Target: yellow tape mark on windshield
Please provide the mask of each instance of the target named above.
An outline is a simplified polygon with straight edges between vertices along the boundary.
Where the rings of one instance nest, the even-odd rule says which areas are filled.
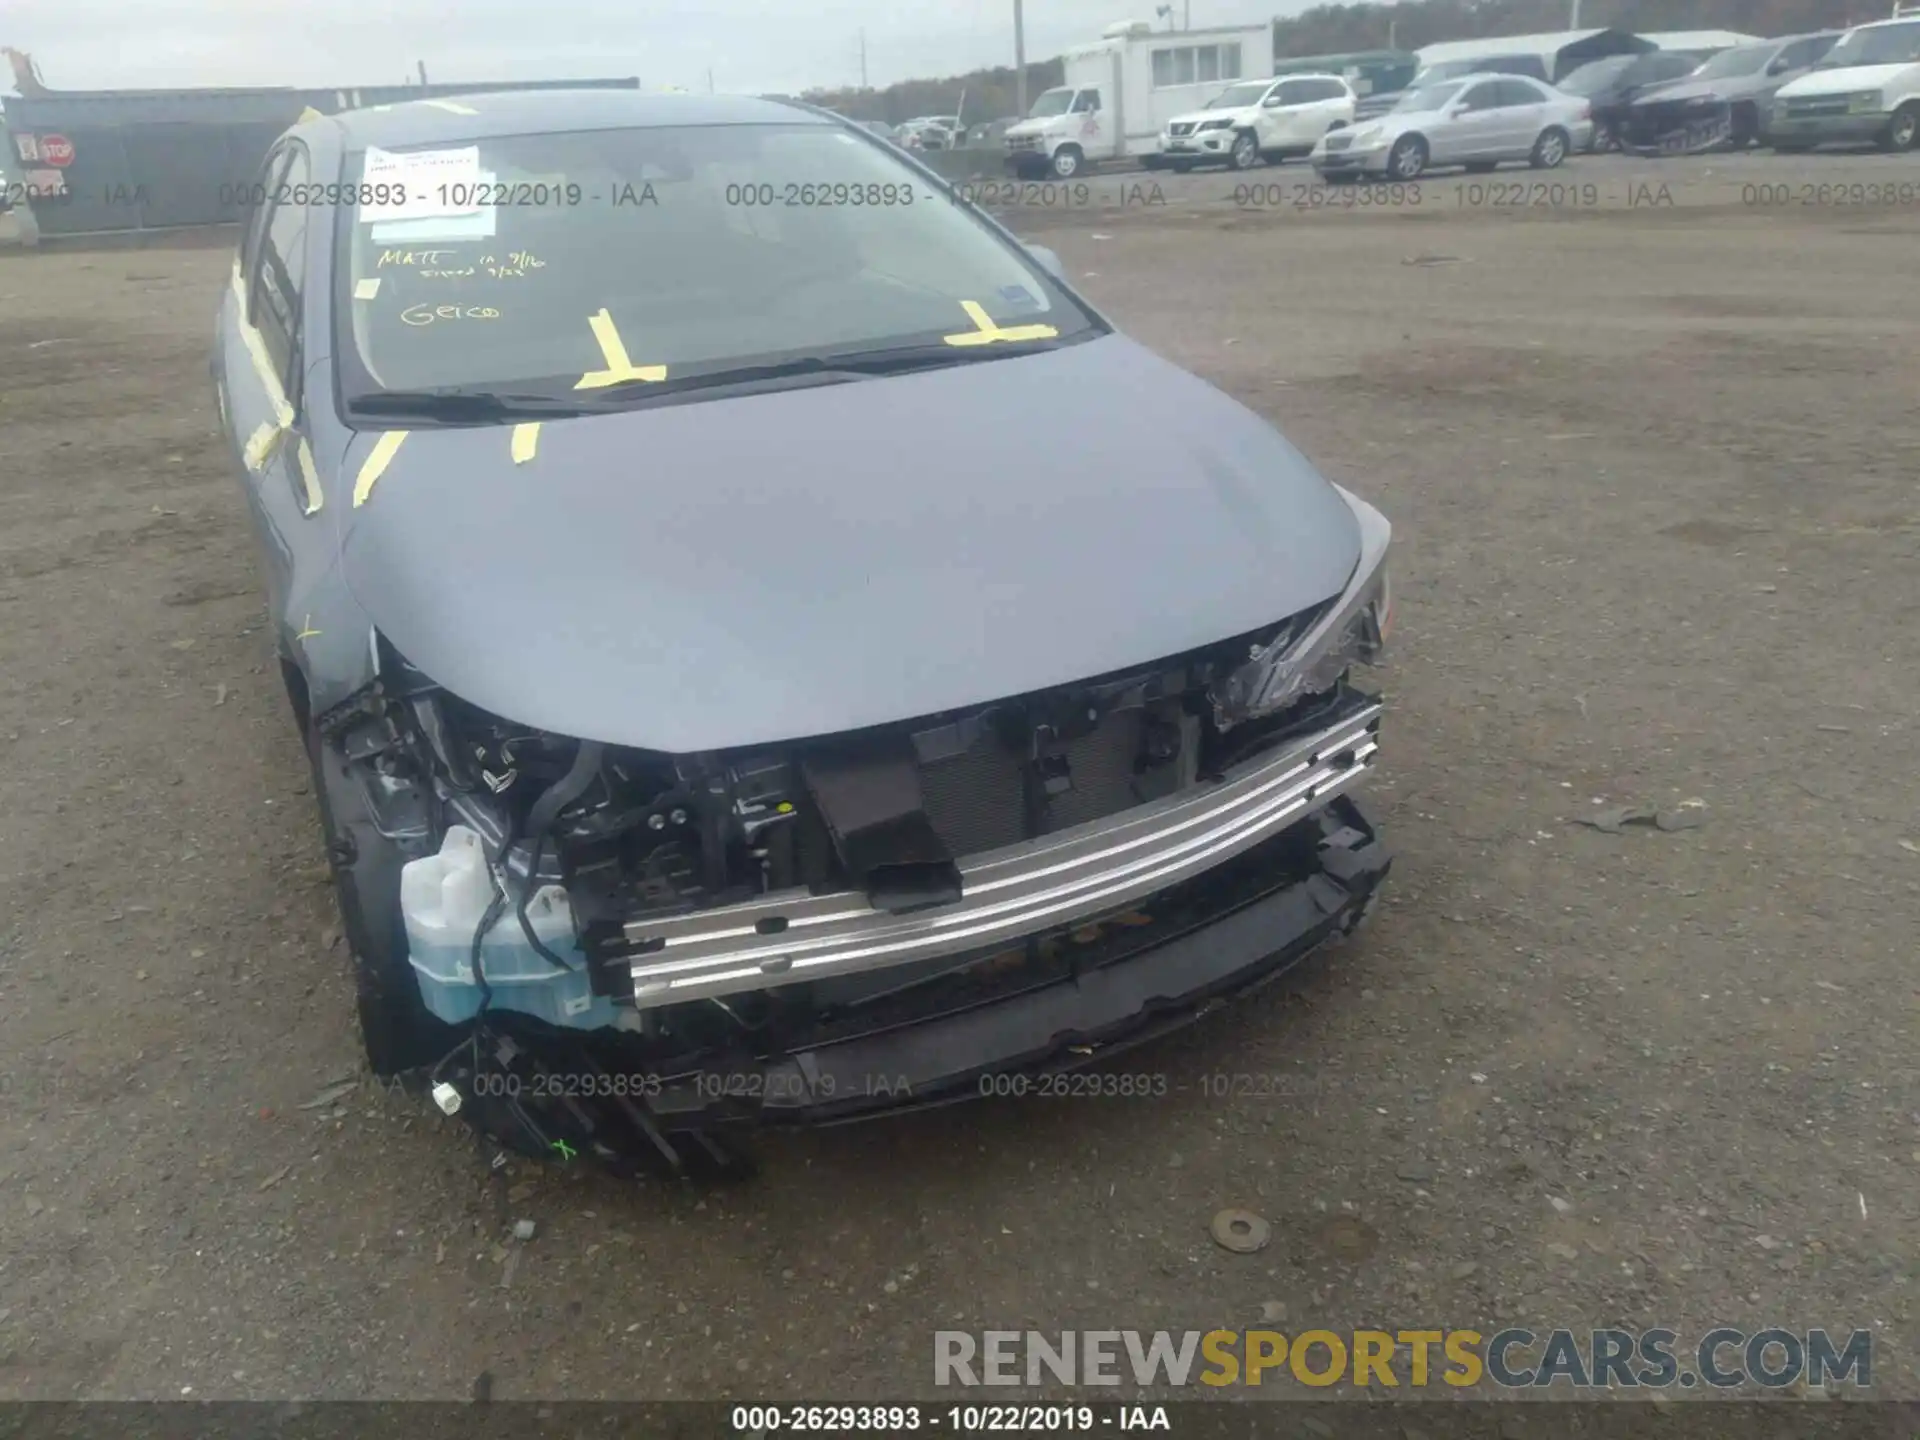
[[[454,101],[441,99],[430,99],[421,102],[426,105],[435,107],[454,114],[472,116],[479,114],[477,110]]]
[[[297,448],[297,462],[304,485],[306,500],[303,515],[311,516],[319,512],[324,505],[324,492],[321,486],[315,461],[308,441],[303,436]]]
[[[588,319],[607,368],[582,375],[574,389],[602,388],[627,381],[657,382],[667,378],[667,367],[663,365],[636,367],[632,362],[609,311],[604,308]]]
[[[519,423],[513,426],[511,440],[511,454],[515,465],[527,463],[535,457],[541,425],[541,421]]]
[[[382,476],[409,432],[404,430],[392,430],[381,433],[360,469],[353,492],[353,505],[357,508],[365,503],[372,489]]]
[[[304,124],[324,117],[322,113],[312,106],[306,106],[300,114],[296,123]]]
[[[1043,324],[1008,327],[1000,327],[976,301],[961,301],[961,306],[976,325],[976,330],[944,336],[945,343],[955,346],[974,346],[995,343],[1050,338],[1056,337],[1059,332],[1055,327]]]
[[[369,277],[357,281],[353,293],[356,300],[370,300],[376,298],[381,287],[381,279],[377,277]]]

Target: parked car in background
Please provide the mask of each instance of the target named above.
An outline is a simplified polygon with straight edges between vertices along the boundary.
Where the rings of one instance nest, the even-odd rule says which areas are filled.
[[[1810,72],[1776,90],[1763,124],[1764,140],[1777,151],[1793,153],[1831,142],[1872,142],[1887,151],[1911,151],[1920,137],[1920,16],[1865,24],[1845,32]]]
[[[1562,78],[1555,87],[1563,93],[1586,99],[1591,107],[1593,127],[1589,150],[1603,151],[1613,147],[1619,125],[1624,119],[1628,106],[1641,95],[1677,81],[1697,70],[1702,62],[1701,56],[1684,52],[1658,51],[1640,55],[1613,55],[1586,63]]]
[[[1761,139],[1765,117],[1778,90],[1808,72],[1833,48],[1841,33],[1837,31],[1774,39],[1719,51],[1684,78],[1633,97],[1616,116],[1609,117],[1625,149],[1659,150],[1664,137],[1723,130],[1726,143],[1741,149]]]
[[[1516,53],[1450,60],[1426,66],[1416,74],[1403,91],[1373,94],[1362,98],[1356,104],[1355,122],[1379,117],[1394,109],[1405,96],[1448,80],[1479,74],[1518,74],[1544,82],[1548,79],[1544,62],[1539,55]]]
[[[943,128],[929,122],[920,120],[911,120],[900,126],[899,141],[905,148],[927,151],[943,150],[948,148],[949,135]]]
[[[1017,117],[1004,117],[987,122],[977,123],[967,128],[958,142],[968,147],[979,147],[999,149],[1003,146],[1005,133],[1017,121]]]
[[[929,151],[949,149],[953,146],[955,133],[960,129],[958,118],[950,116],[923,116],[910,119],[901,124],[899,138],[901,143],[908,148]]]
[[[274,144],[217,313],[214,365],[222,453],[255,526],[276,660],[307,760],[374,1071],[417,1076],[442,1110],[529,1157],[684,1170],[728,1158],[716,1135],[745,1124],[803,1124],[981,1095],[980,1075],[1075,1071],[1253,990],[1366,917],[1391,860],[1349,793],[1376,770],[1383,705],[1357,683],[1390,631],[1389,521],[1326,477],[1260,415],[1124,335],[1065,284],[1060,261],[965,204],[739,209],[730,191],[919,192],[928,176],[905,155],[810,107],[739,97],[584,90],[474,95],[471,107],[400,103],[309,120]],[[432,204],[462,174],[512,188],[558,173],[592,191],[670,187],[658,209]],[[1049,446],[1017,446],[980,465],[980,417],[1029,433],[1068,413],[1079,422],[1069,465]],[[272,1024],[330,1023],[331,988]],[[496,307],[503,256],[527,303]]]
[[[894,143],[898,143],[898,129],[887,122],[876,120],[863,120],[857,122],[861,127],[882,138]]]
[[[1276,164],[1289,157],[1307,157],[1322,136],[1353,121],[1357,97],[1347,82],[1337,75],[1321,74],[1241,81],[1227,87],[1201,110],[1172,117],[1161,137],[1161,162],[1182,173],[1202,164],[1223,164],[1234,171],[1249,168],[1264,159]]]
[[[1542,169],[1558,168],[1569,152],[1586,146],[1592,124],[1588,102],[1562,93],[1536,80],[1516,75],[1448,80],[1407,93],[1388,115],[1328,134],[1316,146],[1310,158],[1317,173],[1332,183],[1373,175],[1407,183],[1437,167],[1459,165],[1473,172],[1490,171],[1505,162],[1525,162]]]

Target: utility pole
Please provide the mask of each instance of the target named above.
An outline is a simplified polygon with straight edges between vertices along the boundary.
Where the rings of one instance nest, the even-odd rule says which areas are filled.
[[[427,74],[423,59],[417,61],[418,79],[418,83],[423,87],[428,84]]]
[[[1026,116],[1028,107],[1027,84],[1027,70],[1025,55],[1023,9],[1022,0],[1014,0],[1015,59],[1016,77],[1016,111],[1021,118]]]
[[[1581,0],[1570,0],[1571,6],[1571,11],[1569,25],[1569,30],[1578,30],[1580,26],[1580,14]]]
[[[1186,0],[1183,9],[1183,30],[1191,30],[1191,0]]]
[[[707,74],[709,93],[713,94],[715,90],[712,67],[708,67]]]
[[[860,71],[860,87],[863,92],[869,89],[866,39],[864,28],[859,31]]]

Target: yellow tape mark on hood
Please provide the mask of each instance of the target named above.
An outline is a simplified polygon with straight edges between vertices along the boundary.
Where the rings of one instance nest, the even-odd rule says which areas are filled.
[[[382,431],[363,464],[355,483],[353,494],[353,505],[357,508],[365,503],[374,485],[378,482],[409,432],[405,430]]]
[[[324,492],[321,486],[314,457],[308,442],[303,436],[297,448],[297,461],[305,489],[306,502],[303,511],[304,515],[311,516],[319,512],[324,506]]]
[[[516,465],[527,463],[535,457],[541,425],[541,421],[519,423],[513,426],[511,438],[511,453],[513,461]]]
[[[454,101],[442,99],[429,99],[421,103],[458,115],[473,116],[480,114],[477,110]]]
[[[605,308],[589,317],[589,324],[600,347],[607,368],[583,375],[574,388],[579,389],[602,388],[630,380],[656,382],[667,378],[667,367],[663,365],[636,367],[632,362],[609,311]]]
[[[1008,327],[1000,327],[979,303],[970,300],[959,302],[977,327],[974,331],[964,332],[943,337],[946,344],[960,347],[1057,337],[1059,332],[1055,327],[1043,324]]]

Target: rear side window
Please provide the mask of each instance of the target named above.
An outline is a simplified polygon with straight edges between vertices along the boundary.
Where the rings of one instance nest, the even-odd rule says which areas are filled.
[[[258,269],[259,248],[267,225],[269,208],[263,200],[247,216],[240,254],[242,279],[250,294]],[[274,193],[278,179],[284,171],[291,152],[284,149],[270,153],[256,177],[257,190],[252,193],[267,196]]]
[[[1516,78],[1499,82],[1497,88],[1499,92],[1499,99],[1497,103],[1504,107],[1513,107],[1540,104],[1544,98],[1541,92],[1524,80]]]
[[[1291,106],[1306,103],[1318,98],[1315,92],[1316,82],[1305,80],[1289,80],[1278,87],[1274,97],[1281,106]]]

